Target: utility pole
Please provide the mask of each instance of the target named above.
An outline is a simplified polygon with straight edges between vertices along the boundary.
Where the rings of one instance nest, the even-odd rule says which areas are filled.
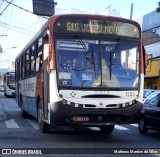
[[[0,44],[0,52],[1,54],[3,50]]]
[[[130,16],[130,20],[132,20],[133,12],[133,3],[131,3],[131,7]]]
[[[8,7],[12,2],[14,0],[10,0],[12,1],[10,2],[9,3],[0,14],[1,16],[3,13]]]

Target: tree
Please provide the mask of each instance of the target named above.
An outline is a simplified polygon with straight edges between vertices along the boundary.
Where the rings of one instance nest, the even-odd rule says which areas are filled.
[[[157,12],[160,12],[160,2],[158,2],[158,7],[156,9]]]

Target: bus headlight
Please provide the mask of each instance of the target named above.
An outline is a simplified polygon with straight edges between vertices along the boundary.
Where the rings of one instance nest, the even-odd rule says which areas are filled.
[[[125,102],[125,107],[128,107],[130,105],[128,101],[126,104]]]

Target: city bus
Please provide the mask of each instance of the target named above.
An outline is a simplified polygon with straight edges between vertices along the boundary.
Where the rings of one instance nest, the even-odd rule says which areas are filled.
[[[15,72],[9,71],[11,72],[5,72],[3,76],[3,80],[4,94],[6,97],[13,96],[11,97],[15,97]]]
[[[142,43],[141,29],[138,23],[131,20],[116,17],[96,15],[69,14],[57,15],[50,17],[40,30],[30,41],[19,54],[16,58],[15,62],[16,74],[16,96],[17,102],[21,110],[23,117],[33,116],[37,118],[40,130],[44,133],[49,132],[52,127],[57,126],[73,126],[98,127],[101,133],[109,134],[113,131],[116,124],[123,124],[138,123],[143,94],[145,63],[145,52]]]

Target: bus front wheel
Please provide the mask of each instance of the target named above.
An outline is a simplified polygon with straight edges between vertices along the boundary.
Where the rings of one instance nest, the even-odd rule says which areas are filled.
[[[100,126],[100,132],[103,134],[111,134],[114,129],[114,125],[110,125],[108,126]]]
[[[43,112],[39,104],[38,109],[38,120],[39,128],[42,133],[49,133],[51,129],[51,125],[46,123],[46,122],[43,121]]]

